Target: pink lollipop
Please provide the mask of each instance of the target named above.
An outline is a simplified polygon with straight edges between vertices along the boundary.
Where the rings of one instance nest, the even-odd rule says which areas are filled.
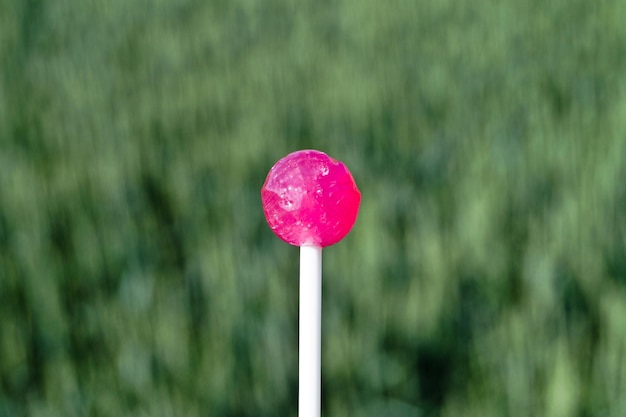
[[[270,227],[277,236],[288,243],[297,246],[309,245],[325,247],[336,243],[345,237],[355,223],[360,203],[360,193],[351,174],[344,164],[319,151],[311,150],[302,150],[290,154],[278,161],[269,172],[262,190],[262,197],[265,216]]]
[[[346,236],[353,226],[357,216],[361,196],[352,176],[344,164],[319,151],[304,150],[292,153],[280,160],[271,168],[261,192],[265,216],[270,227],[277,236],[286,242],[300,247],[300,295],[299,318],[299,392],[298,417],[320,417],[321,365],[321,258],[322,248],[336,243]]]

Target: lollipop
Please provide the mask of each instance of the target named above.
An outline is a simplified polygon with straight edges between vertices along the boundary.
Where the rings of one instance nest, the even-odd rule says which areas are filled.
[[[356,219],[360,201],[360,194],[352,176],[344,164],[331,158],[323,152],[311,150],[293,152],[277,162],[270,171],[262,189],[262,197],[265,216],[270,227],[277,236],[288,243],[298,246],[306,245],[324,247],[337,243],[350,231]]]
[[[319,151],[311,150],[302,150],[290,154],[280,160],[271,168],[261,191],[264,213],[270,228],[281,239],[290,244],[300,247],[299,363],[299,395],[298,416],[303,417],[319,417],[320,411],[321,322],[321,248],[337,243],[347,235],[356,221],[361,196],[352,176],[344,164]]]

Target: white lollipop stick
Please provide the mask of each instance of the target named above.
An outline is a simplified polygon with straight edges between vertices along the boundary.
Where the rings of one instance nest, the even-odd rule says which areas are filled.
[[[300,246],[300,253],[299,337],[299,388],[298,417],[320,417],[321,382],[321,322],[322,248],[315,246]]]

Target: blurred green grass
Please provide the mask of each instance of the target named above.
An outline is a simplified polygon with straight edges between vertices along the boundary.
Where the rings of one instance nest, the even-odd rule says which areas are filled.
[[[296,416],[297,394],[297,250],[274,238],[263,218],[259,190],[272,163],[300,147],[320,149],[348,164],[363,194],[361,213],[352,234],[324,254],[323,358],[324,414],[330,416],[623,416],[626,412],[626,29],[626,3],[617,0],[432,2],[353,0],[315,2],[158,0],[153,2],[0,0],[0,416]]]

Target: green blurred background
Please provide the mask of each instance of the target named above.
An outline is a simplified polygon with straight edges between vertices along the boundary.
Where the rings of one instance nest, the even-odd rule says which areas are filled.
[[[273,162],[301,147],[322,150],[348,164],[363,194],[359,220],[349,236],[324,254],[323,337],[323,410],[325,416],[609,417],[626,415],[626,4],[622,0],[479,1],[339,0],[0,0],[0,416],[213,416],[246,417],[297,416],[297,376],[298,250],[278,240],[264,223],[259,191]]]

